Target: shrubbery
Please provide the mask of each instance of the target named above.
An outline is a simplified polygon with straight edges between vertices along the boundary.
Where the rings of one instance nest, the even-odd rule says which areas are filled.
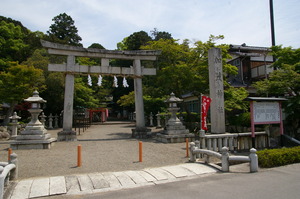
[[[258,163],[260,167],[266,168],[275,167],[291,164],[296,163],[300,163],[300,146],[296,146],[298,147],[287,148],[275,149],[267,149],[260,151],[257,152],[258,158]]]

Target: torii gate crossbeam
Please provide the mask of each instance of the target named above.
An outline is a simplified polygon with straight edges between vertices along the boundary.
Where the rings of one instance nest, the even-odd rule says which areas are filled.
[[[48,49],[48,54],[63,55],[67,56],[67,64],[48,64],[48,71],[64,72],[66,74],[65,81],[64,109],[63,122],[63,131],[58,133],[57,141],[72,141],[76,140],[76,132],[72,131],[73,104],[74,92],[74,74],[79,73],[87,73],[89,74],[94,73],[103,74],[126,75],[133,76],[134,80],[135,101],[136,121],[136,128],[132,130],[139,135],[147,133],[147,129],[145,126],[143,97],[142,86],[142,75],[156,75],[156,68],[145,68],[141,66],[141,60],[150,60],[154,61],[161,52],[159,51],[148,51],[144,50],[138,51],[118,51],[99,49],[88,49],[79,47],[64,45],[41,40],[42,46]],[[86,57],[94,57],[101,58],[101,66],[83,66],[75,63],[75,56]],[[120,59],[133,60],[133,67],[127,68],[109,66],[109,59]]]

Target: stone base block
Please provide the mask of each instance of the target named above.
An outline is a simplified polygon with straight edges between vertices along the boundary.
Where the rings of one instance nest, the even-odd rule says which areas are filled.
[[[75,131],[60,131],[62,132],[58,132],[57,135],[57,141],[77,141],[77,136]]]
[[[138,128],[132,129],[132,137],[135,138],[151,138],[152,136],[151,129],[145,128],[147,127],[140,128],[136,127]]]
[[[189,142],[194,141],[195,141],[195,135],[191,133],[187,133],[187,134],[170,135],[162,134],[157,134],[156,139],[158,141],[165,143],[181,143],[186,142],[186,138],[190,139],[189,140]]]
[[[183,130],[177,129],[166,129],[164,133],[168,135],[174,135],[185,134],[189,134],[189,130],[187,129],[181,129]]]
[[[47,133],[45,134],[37,135],[33,134],[35,135],[23,135],[21,134],[16,137],[16,140],[46,140],[51,138],[51,135]]]
[[[32,149],[49,149],[55,144],[53,143],[57,140],[54,138],[49,138],[51,139],[43,140],[15,140],[10,142],[10,146],[13,150]]]

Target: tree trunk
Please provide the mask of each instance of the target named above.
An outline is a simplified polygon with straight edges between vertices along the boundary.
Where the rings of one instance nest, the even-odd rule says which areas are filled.
[[[10,117],[14,114],[13,113],[15,106],[17,103],[13,102],[14,103],[11,103],[9,108],[6,113],[6,115],[4,119],[2,124],[3,126],[7,126],[10,120],[9,117]]]

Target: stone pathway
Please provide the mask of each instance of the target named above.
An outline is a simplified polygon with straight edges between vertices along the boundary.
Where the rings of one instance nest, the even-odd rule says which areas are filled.
[[[153,185],[181,180],[186,178],[195,177],[202,174],[211,173],[215,173],[219,170],[206,165],[198,163],[187,163],[174,166],[168,166],[156,168],[150,168],[137,171],[110,172],[102,173],[94,173],[63,176],[50,177],[27,179],[18,181],[9,198],[14,199],[19,199],[43,197],[65,194],[73,194],[77,195],[117,190],[125,188],[130,188]]]

